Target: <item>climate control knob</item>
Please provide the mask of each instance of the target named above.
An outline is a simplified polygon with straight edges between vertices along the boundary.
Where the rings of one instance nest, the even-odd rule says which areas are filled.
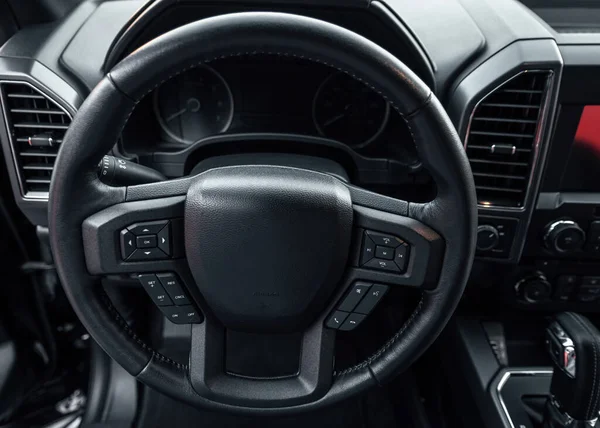
[[[499,242],[499,233],[497,229],[493,226],[489,225],[480,225],[477,230],[477,240],[476,247],[478,251],[488,251],[496,248]]]
[[[557,253],[569,253],[581,249],[585,242],[586,237],[585,232],[581,229],[577,223],[571,220],[560,220],[554,222],[547,226],[544,236],[544,242],[547,249]]]

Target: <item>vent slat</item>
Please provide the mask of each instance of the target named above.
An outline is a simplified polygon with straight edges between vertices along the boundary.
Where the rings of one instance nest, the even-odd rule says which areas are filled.
[[[542,71],[528,71],[515,76],[487,95],[476,105],[470,122],[465,146],[473,172],[478,202],[487,206],[509,207],[518,208],[523,207],[531,174],[533,160],[535,155],[534,146],[546,91],[549,80],[550,72]]]
[[[10,109],[11,114],[12,113],[23,114],[39,114],[60,115],[66,115],[66,113],[62,111],[58,110],[48,109],[29,109],[19,108]]]
[[[71,117],[60,105],[29,84],[17,82],[5,82],[0,84],[0,94],[3,100],[2,104],[10,129],[10,141],[12,145],[21,185],[24,196],[43,198],[49,191],[51,177],[59,146],[71,122]]]
[[[57,124],[47,123],[14,123],[13,126],[15,128],[39,129],[64,130],[68,130],[68,125]]]
[[[471,135],[492,136],[504,137],[515,138],[533,138],[536,136],[532,134],[507,133],[505,132],[479,131],[471,131],[470,133]]]

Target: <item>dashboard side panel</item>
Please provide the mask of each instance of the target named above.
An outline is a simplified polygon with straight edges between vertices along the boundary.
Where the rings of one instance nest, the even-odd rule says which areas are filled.
[[[486,41],[482,33],[465,9],[457,0],[434,0],[418,3],[419,7],[415,7],[414,0],[386,0],[385,3],[395,14],[401,18],[412,31],[420,42],[431,59],[436,80],[438,97],[443,97],[448,85],[457,72],[464,68],[486,45]]]

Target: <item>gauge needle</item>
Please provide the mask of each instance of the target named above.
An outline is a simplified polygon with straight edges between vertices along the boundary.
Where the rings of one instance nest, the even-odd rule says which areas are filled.
[[[166,119],[166,122],[169,122],[173,120],[178,117],[187,112],[188,108],[184,108],[173,114]]]
[[[336,122],[346,116],[344,115],[346,114],[340,114],[336,116],[335,116],[332,118],[331,118],[324,123],[325,128],[326,127]]]

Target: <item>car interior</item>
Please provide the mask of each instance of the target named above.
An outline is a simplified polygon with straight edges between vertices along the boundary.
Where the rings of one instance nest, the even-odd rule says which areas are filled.
[[[0,0],[0,290],[0,427],[88,428],[213,427],[583,428],[597,425],[600,407],[600,2],[585,0]]]

